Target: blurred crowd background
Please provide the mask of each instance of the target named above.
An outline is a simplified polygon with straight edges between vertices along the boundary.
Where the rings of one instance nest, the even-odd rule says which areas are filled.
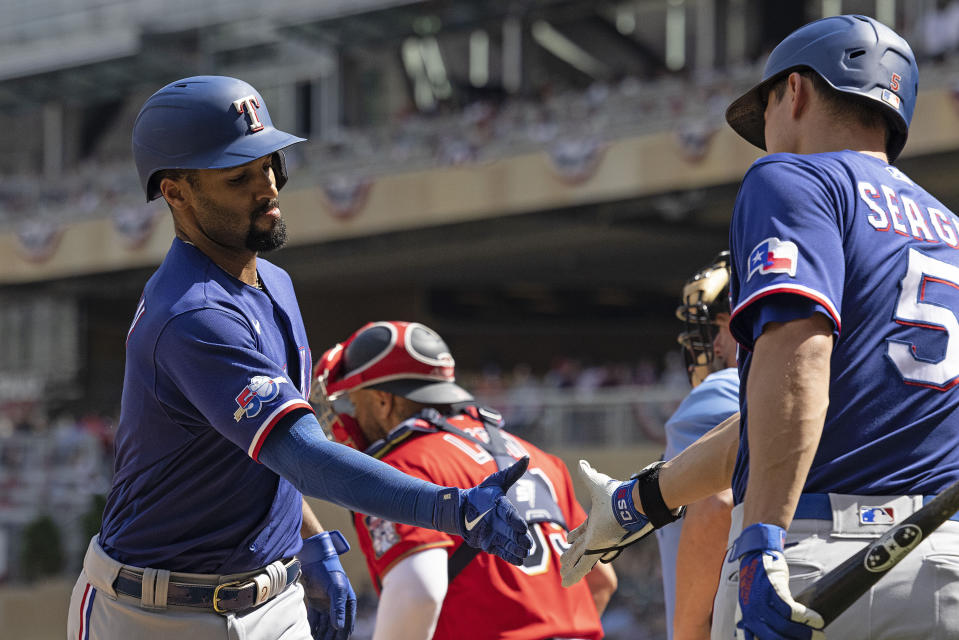
[[[627,476],[662,453],[664,422],[689,389],[675,337],[681,327],[674,314],[683,282],[727,245],[727,226],[739,179],[760,152],[737,138],[723,122],[729,100],[757,81],[770,48],[798,25],[837,13],[866,13],[891,25],[910,40],[921,63],[919,102],[910,140],[898,165],[957,211],[959,202],[959,0],[488,0],[276,0],[268,4],[246,0],[0,0],[0,410],[0,626],[19,638],[61,637],[68,595],[109,486],[123,372],[123,341],[142,286],[169,246],[173,229],[164,205],[144,203],[130,155],[131,124],[142,102],[161,86],[188,75],[234,75],[258,87],[277,126],[310,139],[287,155],[292,177],[279,198],[290,229],[291,245],[269,257],[293,276],[315,357],[371,319],[421,321],[441,333],[454,351],[459,382],[505,415],[508,428],[572,462],[584,455],[610,474]],[[609,639],[665,637],[656,546],[652,540],[633,547],[616,562],[621,586],[603,620]],[[370,635],[376,602],[361,557],[346,564],[362,598],[357,639]],[[349,524],[344,514],[319,506],[324,522]]]

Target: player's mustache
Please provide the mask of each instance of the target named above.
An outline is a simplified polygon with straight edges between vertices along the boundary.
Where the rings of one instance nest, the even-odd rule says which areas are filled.
[[[274,198],[261,207],[259,207],[252,212],[250,217],[251,221],[256,219],[256,217],[267,212],[274,208],[279,208],[278,198]]]

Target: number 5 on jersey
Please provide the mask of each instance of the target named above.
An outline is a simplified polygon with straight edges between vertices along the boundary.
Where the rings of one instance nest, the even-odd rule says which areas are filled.
[[[916,344],[894,339],[888,340],[887,354],[907,383],[946,391],[959,383],[959,319],[956,314],[956,308],[951,309],[938,302],[929,301],[927,287],[931,285],[948,286],[959,292],[959,267],[933,258],[914,249],[909,249],[907,270],[900,283],[901,291],[897,302],[894,319],[898,324],[945,332],[946,344],[944,357],[935,360],[919,355]]]

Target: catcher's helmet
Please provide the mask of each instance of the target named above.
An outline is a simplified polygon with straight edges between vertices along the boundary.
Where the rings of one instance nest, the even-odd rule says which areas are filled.
[[[678,342],[682,345],[685,362],[691,384],[695,387],[713,370],[715,370],[713,344],[718,328],[716,324],[717,314],[730,311],[729,300],[730,260],[728,251],[722,251],[712,263],[699,271],[688,280],[683,289],[682,302],[676,311],[677,317],[685,323],[685,329],[678,337]]]
[[[142,107],[134,124],[132,139],[133,153],[142,186],[148,202],[160,196],[159,185],[152,179],[158,171],[165,169],[220,169],[238,166],[264,156],[275,154],[273,158],[277,189],[281,189],[287,178],[284,159],[280,150],[305,139],[280,131],[274,127],[264,100],[252,86],[242,80],[221,76],[196,76],[173,82],[153,94]]]
[[[443,405],[471,401],[473,396],[454,383],[454,361],[445,342],[434,331],[419,323],[390,321],[369,323],[357,331],[345,342],[328,351],[315,367],[314,373],[319,393],[325,395],[331,402],[347,391],[365,388],[382,390],[424,404]]]
[[[807,68],[815,71],[830,85],[840,92],[866,98],[878,106],[888,122],[889,132],[887,152],[890,163],[897,158],[905,144],[916,101],[918,86],[918,69],[914,55],[908,43],[892,29],[872,18],[860,15],[842,15],[821,19],[801,27],[785,38],[771,53],[766,63],[761,82],[732,103],[726,113],[726,120],[736,132],[752,144],[765,150],[764,113],[764,99],[770,85],[790,72]]]

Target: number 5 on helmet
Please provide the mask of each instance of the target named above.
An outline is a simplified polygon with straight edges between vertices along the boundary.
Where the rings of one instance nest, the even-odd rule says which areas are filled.
[[[669,510],[666,506],[659,491],[658,474],[663,462],[658,462],[646,467],[625,483],[593,469],[587,461],[580,460],[580,475],[590,491],[591,507],[587,520],[568,535],[570,546],[561,558],[561,572],[564,587],[575,584],[591,570],[597,561],[610,562],[618,556],[622,549],[643,538],[654,530],[682,517],[685,507]],[[633,501],[633,488],[638,485],[644,511],[649,514],[640,513]]]

